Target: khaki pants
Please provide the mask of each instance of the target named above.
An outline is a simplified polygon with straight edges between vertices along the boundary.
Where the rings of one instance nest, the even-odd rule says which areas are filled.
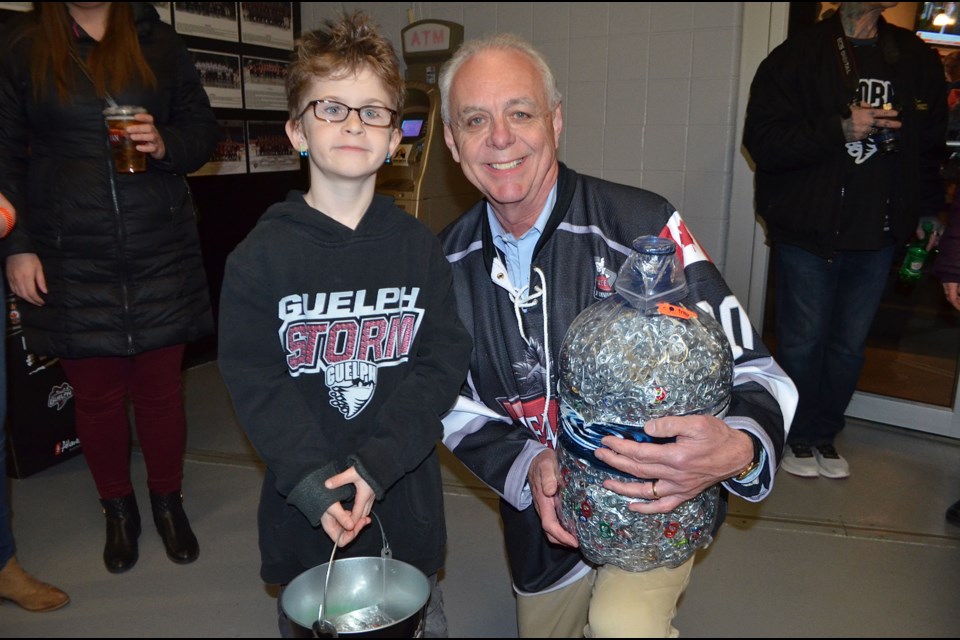
[[[679,637],[679,633],[672,625],[678,600],[688,586],[694,558],[675,568],[659,568],[644,572],[629,572],[610,565],[605,565],[593,570],[577,582],[564,588],[544,594],[517,597],[519,638],[544,637],[558,638],[607,637]]]

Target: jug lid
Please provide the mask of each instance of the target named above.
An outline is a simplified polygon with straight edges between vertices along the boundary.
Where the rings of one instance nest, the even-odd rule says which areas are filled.
[[[631,306],[646,311],[656,307],[658,302],[675,302],[684,298],[687,294],[686,280],[674,241],[668,238],[650,235],[645,235],[633,240],[631,254],[621,268],[614,286],[617,292],[624,297]]]

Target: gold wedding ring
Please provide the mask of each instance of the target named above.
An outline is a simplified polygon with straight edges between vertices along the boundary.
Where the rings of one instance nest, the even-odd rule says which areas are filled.
[[[651,499],[655,500],[659,500],[661,498],[658,494],[656,486],[658,481],[659,480],[654,480],[652,483],[651,487],[653,498]]]

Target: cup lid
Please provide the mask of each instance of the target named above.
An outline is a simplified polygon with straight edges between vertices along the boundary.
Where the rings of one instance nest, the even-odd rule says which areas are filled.
[[[102,114],[105,116],[119,117],[128,116],[132,116],[139,113],[146,113],[146,109],[140,106],[124,105],[112,106],[103,110]]]

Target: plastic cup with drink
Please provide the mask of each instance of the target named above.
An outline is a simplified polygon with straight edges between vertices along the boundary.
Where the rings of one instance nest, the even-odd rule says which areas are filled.
[[[138,143],[130,138],[127,129],[133,125],[140,124],[134,116],[141,113],[147,113],[145,108],[137,106],[111,106],[103,111],[109,135],[110,144],[116,171],[120,173],[134,173],[146,171],[146,154],[136,149]]]

